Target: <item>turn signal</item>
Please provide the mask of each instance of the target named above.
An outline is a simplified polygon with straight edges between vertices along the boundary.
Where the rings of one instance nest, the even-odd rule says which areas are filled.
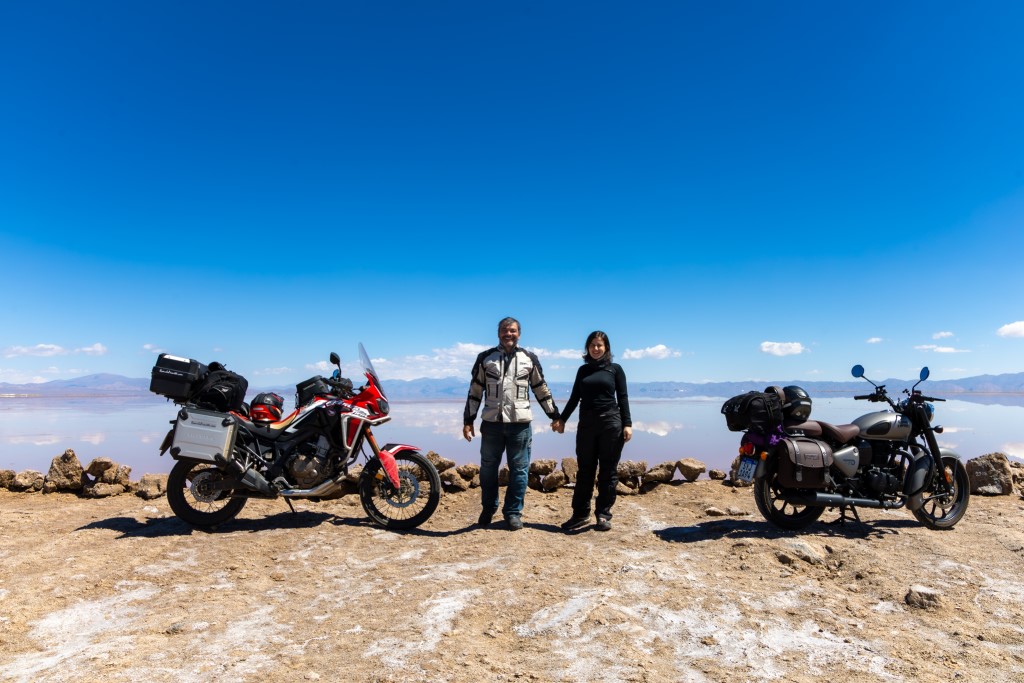
[[[768,456],[768,452],[766,451],[762,451],[760,454],[760,459],[762,460],[766,460]]]

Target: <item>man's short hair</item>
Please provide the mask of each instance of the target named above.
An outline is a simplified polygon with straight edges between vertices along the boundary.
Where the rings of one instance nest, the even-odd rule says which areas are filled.
[[[498,331],[505,327],[515,324],[517,328],[521,331],[521,325],[517,319],[511,317],[507,317],[498,322]]]

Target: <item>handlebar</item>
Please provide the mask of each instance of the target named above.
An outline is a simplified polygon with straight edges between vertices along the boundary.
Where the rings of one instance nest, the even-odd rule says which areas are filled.
[[[869,395],[858,395],[854,396],[855,401],[856,400],[871,400],[875,398],[875,394],[871,394]]]

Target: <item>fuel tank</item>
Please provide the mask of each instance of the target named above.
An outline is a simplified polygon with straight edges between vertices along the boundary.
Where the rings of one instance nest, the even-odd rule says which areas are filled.
[[[890,411],[880,411],[865,414],[852,422],[860,428],[860,437],[865,439],[872,440],[905,441],[910,437],[912,425],[911,420],[906,416]]]

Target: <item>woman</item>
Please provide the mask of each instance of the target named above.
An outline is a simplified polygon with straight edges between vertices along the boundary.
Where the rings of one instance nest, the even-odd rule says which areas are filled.
[[[572,504],[573,514],[561,527],[566,530],[578,529],[588,525],[596,475],[597,491],[596,510],[597,530],[606,531],[611,529],[612,507],[616,498],[617,468],[624,443],[631,439],[632,431],[625,374],[620,366],[612,362],[612,353],[608,337],[603,331],[594,331],[588,336],[585,346],[584,364],[579,368],[568,403],[560,415],[561,432],[566,421],[579,403],[580,413],[576,439],[576,451],[579,468]]]

